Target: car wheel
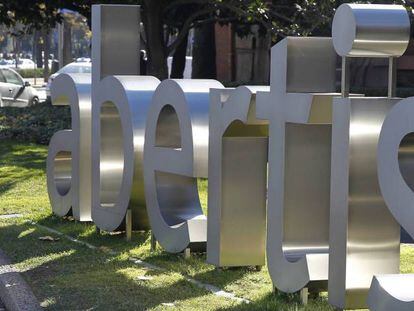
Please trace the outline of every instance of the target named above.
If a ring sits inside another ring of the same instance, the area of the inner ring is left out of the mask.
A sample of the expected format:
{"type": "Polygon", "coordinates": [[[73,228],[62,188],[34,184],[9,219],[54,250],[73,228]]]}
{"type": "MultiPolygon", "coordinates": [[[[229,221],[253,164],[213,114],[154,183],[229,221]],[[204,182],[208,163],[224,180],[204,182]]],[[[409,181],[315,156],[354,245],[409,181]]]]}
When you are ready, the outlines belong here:
{"type": "Polygon", "coordinates": [[[29,105],[29,106],[33,106],[38,104],[39,102],[39,98],[36,96],[35,96],[30,100],[29,105]]]}

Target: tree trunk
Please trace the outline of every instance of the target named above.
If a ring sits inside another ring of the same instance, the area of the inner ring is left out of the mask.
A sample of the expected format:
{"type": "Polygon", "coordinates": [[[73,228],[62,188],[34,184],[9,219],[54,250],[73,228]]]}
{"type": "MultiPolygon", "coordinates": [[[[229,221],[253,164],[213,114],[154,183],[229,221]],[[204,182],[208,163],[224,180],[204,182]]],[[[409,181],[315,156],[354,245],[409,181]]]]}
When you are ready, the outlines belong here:
{"type": "Polygon", "coordinates": [[[184,77],[184,73],[186,62],[186,56],[188,40],[188,32],[187,32],[184,39],[181,42],[177,47],[173,55],[172,63],[171,68],[171,73],[170,78],[175,79],[181,79],[184,77]]]}
{"type": "Polygon", "coordinates": [[[41,41],[41,34],[37,29],[35,32],[35,46],[36,50],[35,52],[37,68],[43,68],[43,58],[42,54],[43,50],[43,44],[41,41]]]}
{"type": "Polygon", "coordinates": [[[19,55],[19,44],[18,37],[16,36],[13,37],[14,41],[14,55],[15,65],[15,69],[18,69],[19,55]]]}
{"type": "Polygon", "coordinates": [[[147,74],[155,76],[161,80],[168,78],[167,53],[164,38],[164,31],[162,19],[162,7],[160,3],[162,1],[149,0],[145,0],[144,3],[143,17],[146,36],[148,61],[147,66],[147,74]]]}
{"type": "Polygon", "coordinates": [[[215,30],[214,23],[209,23],[195,29],[194,34],[193,54],[192,69],[192,78],[197,79],[216,79],[216,59],[215,36],[215,30]]]}
{"type": "Polygon", "coordinates": [[[47,82],[49,77],[49,65],[48,58],[49,60],[50,42],[50,37],[49,30],[44,30],[43,33],[44,51],[44,70],[43,74],[44,82],[47,82]]]}

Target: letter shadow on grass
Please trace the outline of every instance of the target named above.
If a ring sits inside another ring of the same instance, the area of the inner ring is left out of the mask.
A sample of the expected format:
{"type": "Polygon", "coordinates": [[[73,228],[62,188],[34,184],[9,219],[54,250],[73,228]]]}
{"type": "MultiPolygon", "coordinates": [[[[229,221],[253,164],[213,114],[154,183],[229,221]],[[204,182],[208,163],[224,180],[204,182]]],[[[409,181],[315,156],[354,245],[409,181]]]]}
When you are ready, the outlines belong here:
{"type": "Polygon", "coordinates": [[[94,224],[75,221],[70,218],[62,218],[54,215],[50,215],[37,222],[45,226],[53,228],[61,232],[69,235],[82,241],[87,242],[104,250],[109,249],[113,250],[119,253],[125,253],[132,257],[145,260],[147,262],[168,270],[168,271],[180,273],[184,275],[190,276],[200,281],[212,284],[221,288],[231,283],[240,279],[247,273],[252,271],[252,267],[232,268],[221,270],[217,270],[211,265],[206,263],[206,257],[205,253],[192,253],[190,259],[184,259],[182,254],[171,254],[166,252],[158,245],[156,251],[150,252],[150,243],[151,235],[149,231],[134,231],[132,234],[132,240],[128,242],[125,239],[125,232],[120,232],[110,233],[106,232],[98,233],[94,224]]]}
{"type": "Polygon", "coordinates": [[[29,283],[38,299],[47,310],[85,310],[89,309],[100,310],[144,310],[158,306],[164,303],[173,303],[210,294],[186,281],[178,275],[173,273],[154,270],[148,270],[133,263],[126,259],[79,245],[62,238],[57,242],[43,241],[37,239],[41,236],[49,235],[58,237],[39,228],[26,224],[11,224],[0,228],[0,247],[22,271],[23,275],[29,283]],[[142,275],[151,276],[152,280],[141,280],[137,277],[142,275]]]}

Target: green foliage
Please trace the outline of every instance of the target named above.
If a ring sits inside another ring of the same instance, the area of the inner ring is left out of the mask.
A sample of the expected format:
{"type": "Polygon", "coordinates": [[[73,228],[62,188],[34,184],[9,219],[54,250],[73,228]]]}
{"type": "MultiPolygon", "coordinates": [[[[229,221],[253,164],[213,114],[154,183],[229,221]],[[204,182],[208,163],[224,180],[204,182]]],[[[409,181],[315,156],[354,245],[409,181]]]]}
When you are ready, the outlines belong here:
{"type": "Polygon", "coordinates": [[[41,103],[31,107],[22,108],[8,107],[0,108],[0,139],[13,139],[11,140],[41,144],[48,144],[53,134],[59,130],[71,128],[70,119],[70,111],[69,107],[59,107],[53,106],[47,103],[41,103]]]}
{"type": "MultiPolygon", "coordinates": [[[[205,263],[205,254],[193,254],[190,259],[184,259],[180,254],[168,254],[159,247],[154,252],[150,251],[150,232],[133,232],[132,241],[126,242],[123,234],[97,233],[94,225],[52,215],[46,188],[45,163],[47,148],[40,145],[3,141],[0,145],[0,214],[22,213],[22,218],[8,219],[0,219],[0,248],[8,254],[31,286],[43,307],[48,310],[165,310],[170,308],[174,310],[229,310],[332,311],[332,307],[328,305],[325,292],[319,298],[311,299],[307,306],[301,306],[297,295],[292,294],[272,293],[272,286],[266,266],[259,271],[249,268],[233,268],[218,270],[211,265],[205,263]],[[196,287],[184,279],[184,275],[206,283],[209,283],[250,300],[251,304],[241,304],[211,294],[196,287]],[[54,229],[88,243],[98,246],[96,250],[74,243],[62,237],[58,242],[40,242],[39,237],[47,235],[58,236],[33,225],[32,221],[54,229]],[[129,260],[131,256],[162,267],[164,271],[145,269],[129,260]],[[175,307],[167,307],[161,303],[173,303],[175,307]],[[111,254],[108,250],[114,250],[119,254],[111,254]],[[142,276],[149,277],[146,281],[142,276]]],[[[401,273],[414,273],[414,250],[412,246],[401,245],[401,273]]],[[[206,180],[199,180],[200,197],[206,197],[206,180]]]]}
{"type": "Polygon", "coordinates": [[[43,73],[44,69],[42,68],[38,68],[34,69],[18,69],[17,72],[24,78],[34,78],[35,76],[41,78],[39,77],[43,77],[43,73]]]}

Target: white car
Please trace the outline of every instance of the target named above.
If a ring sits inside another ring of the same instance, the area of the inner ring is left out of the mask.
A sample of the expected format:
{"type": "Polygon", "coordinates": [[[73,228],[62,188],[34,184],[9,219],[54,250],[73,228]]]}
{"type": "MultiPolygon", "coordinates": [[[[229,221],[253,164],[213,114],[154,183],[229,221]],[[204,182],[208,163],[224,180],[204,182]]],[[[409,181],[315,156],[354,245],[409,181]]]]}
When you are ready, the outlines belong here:
{"type": "Polygon", "coordinates": [[[13,66],[14,62],[12,61],[14,60],[2,59],[0,61],[0,68],[5,68],[5,67],[9,68],[9,67],[13,66]]]}
{"type": "Polygon", "coordinates": [[[17,67],[20,69],[32,69],[36,68],[36,64],[30,59],[18,59],[17,67]]]}
{"type": "Polygon", "coordinates": [[[24,107],[37,104],[39,101],[39,97],[36,90],[32,87],[31,87],[29,82],[23,80],[23,79],[17,72],[10,68],[0,68],[0,107],[10,106],[15,107],[24,107]]]}
{"type": "Polygon", "coordinates": [[[91,73],[92,67],[92,63],[90,62],[73,62],[69,64],[68,64],[60,69],[60,70],[53,74],[49,77],[48,82],[46,86],[46,92],[47,100],[50,101],[50,86],[55,77],[62,73],[91,73]]]}

